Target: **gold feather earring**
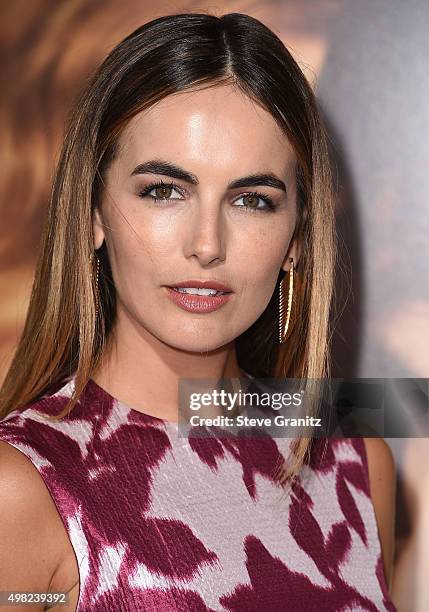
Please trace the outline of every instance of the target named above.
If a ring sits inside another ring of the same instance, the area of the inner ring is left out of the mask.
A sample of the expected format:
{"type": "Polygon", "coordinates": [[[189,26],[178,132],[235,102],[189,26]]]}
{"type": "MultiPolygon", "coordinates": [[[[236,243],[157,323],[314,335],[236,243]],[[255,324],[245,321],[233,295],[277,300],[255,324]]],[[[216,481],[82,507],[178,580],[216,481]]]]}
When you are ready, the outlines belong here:
{"type": "Polygon", "coordinates": [[[279,291],[279,342],[284,343],[286,339],[288,329],[290,321],[294,281],[294,270],[293,259],[291,256],[290,260],[289,281],[287,308],[285,308],[285,287],[284,287],[287,275],[285,275],[280,284],[279,291]]]}
{"type": "MultiPolygon", "coordinates": [[[[99,277],[99,273],[100,261],[98,257],[95,253],[90,254],[90,259],[91,267],[93,264],[94,256],[96,260],[96,265],[95,286],[94,292],[95,294],[96,316],[96,318],[97,318],[99,310],[99,292],[98,287],[99,277]]],[[[92,272],[92,277],[93,275],[93,270],[92,272]]]]}

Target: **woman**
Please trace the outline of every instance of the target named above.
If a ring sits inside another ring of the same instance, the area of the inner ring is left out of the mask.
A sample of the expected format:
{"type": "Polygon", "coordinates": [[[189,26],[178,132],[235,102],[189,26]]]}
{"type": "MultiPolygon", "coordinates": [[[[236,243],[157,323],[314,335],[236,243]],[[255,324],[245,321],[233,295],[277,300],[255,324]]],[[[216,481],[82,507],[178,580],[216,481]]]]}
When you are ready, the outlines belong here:
{"type": "Polygon", "coordinates": [[[306,436],[294,439],[237,435],[222,437],[216,428],[207,428],[205,438],[178,436],[178,385],[182,378],[238,379],[249,381],[260,376],[309,379],[329,377],[329,320],[335,258],[334,212],[325,134],[310,85],[281,41],[258,20],[238,13],[219,17],[196,13],[164,16],[142,26],[120,43],[96,72],[74,110],[59,161],[25,328],[2,389],[0,426],[1,504],[1,590],[68,592],[73,610],[396,610],[388,594],[393,548],[394,464],[388,447],[382,439],[326,439],[323,447],[306,436]]]}

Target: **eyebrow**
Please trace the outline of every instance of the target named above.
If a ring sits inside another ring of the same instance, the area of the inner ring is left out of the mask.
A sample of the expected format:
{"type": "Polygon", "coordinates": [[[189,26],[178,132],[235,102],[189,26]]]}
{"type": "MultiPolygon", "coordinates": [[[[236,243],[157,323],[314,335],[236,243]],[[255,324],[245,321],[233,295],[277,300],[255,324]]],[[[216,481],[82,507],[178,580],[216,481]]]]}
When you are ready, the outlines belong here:
{"type": "MultiPolygon", "coordinates": [[[[131,176],[149,173],[150,174],[158,174],[182,180],[193,185],[198,185],[199,183],[197,176],[167,161],[158,159],[156,160],[150,160],[138,165],[132,172],[131,176]]],[[[231,189],[255,186],[266,186],[275,188],[287,193],[286,186],[284,182],[273,173],[256,173],[242,177],[231,182],[227,185],[227,189],[231,189]]]]}

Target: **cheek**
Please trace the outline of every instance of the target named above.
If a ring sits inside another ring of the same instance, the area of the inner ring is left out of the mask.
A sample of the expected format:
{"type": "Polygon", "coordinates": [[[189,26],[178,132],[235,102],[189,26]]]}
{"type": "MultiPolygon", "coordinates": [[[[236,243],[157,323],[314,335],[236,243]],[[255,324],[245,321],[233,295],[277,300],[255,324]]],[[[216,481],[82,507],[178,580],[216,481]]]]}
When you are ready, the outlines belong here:
{"type": "Polygon", "coordinates": [[[142,300],[148,293],[144,291],[159,266],[160,261],[164,261],[166,256],[166,241],[161,239],[159,232],[155,232],[146,224],[134,222],[129,219],[118,225],[112,226],[108,236],[106,236],[107,247],[114,283],[119,297],[137,294],[142,300]]]}
{"type": "Polygon", "coordinates": [[[266,230],[260,230],[241,238],[236,245],[236,260],[239,264],[236,272],[239,278],[243,279],[246,291],[253,291],[255,300],[260,296],[263,301],[270,297],[274,289],[290,241],[291,231],[289,227],[276,226],[266,230]]]}
{"type": "Polygon", "coordinates": [[[180,246],[183,232],[181,228],[183,224],[177,221],[172,215],[165,214],[166,211],[148,211],[147,215],[141,211],[137,211],[129,217],[128,227],[121,228],[120,239],[124,247],[124,252],[129,254],[131,250],[134,254],[143,258],[152,264],[160,265],[163,261],[162,257],[170,256],[172,251],[175,251],[177,258],[177,251],[180,246]]]}

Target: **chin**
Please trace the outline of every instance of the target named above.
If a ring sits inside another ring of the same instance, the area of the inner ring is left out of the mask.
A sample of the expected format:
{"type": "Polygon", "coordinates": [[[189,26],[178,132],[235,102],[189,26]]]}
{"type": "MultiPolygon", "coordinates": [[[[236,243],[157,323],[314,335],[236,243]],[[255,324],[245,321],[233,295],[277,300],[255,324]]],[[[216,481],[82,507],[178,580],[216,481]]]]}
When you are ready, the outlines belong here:
{"type": "Polygon", "coordinates": [[[181,334],[176,331],[169,336],[165,336],[165,330],[162,336],[157,336],[163,342],[168,345],[179,350],[196,353],[204,353],[211,352],[224,346],[231,342],[235,338],[226,337],[222,334],[219,334],[216,338],[216,334],[210,333],[206,334],[197,330],[190,332],[181,334]]]}

